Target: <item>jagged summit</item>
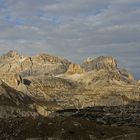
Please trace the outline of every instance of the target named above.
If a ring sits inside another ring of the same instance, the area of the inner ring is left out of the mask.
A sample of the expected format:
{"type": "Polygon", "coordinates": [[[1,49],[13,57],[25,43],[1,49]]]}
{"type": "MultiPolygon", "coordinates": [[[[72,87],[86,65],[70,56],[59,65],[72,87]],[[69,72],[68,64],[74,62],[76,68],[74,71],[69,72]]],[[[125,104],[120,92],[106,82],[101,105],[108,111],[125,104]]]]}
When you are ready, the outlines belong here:
{"type": "Polygon", "coordinates": [[[3,55],[3,57],[18,58],[20,58],[21,57],[19,53],[17,51],[11,50],[10,51],[3,55]]]}
{"type": "Polygon", "coordinates": [[[66,74],[81,74],[96,70],[98,71],[103,69],[109,72],[112,71],[118,72],[121,78],[122,76],[121,80],[128,80],[133,81],[134,79],[133,75],[129,72],[120,68],[118,68],[118,64],[116,59],[114,57],[110,56],[102,56],[95,58],[88,57],[81,65],[79,64],[73,64],[68,60],[64,58],[56,56],[51,55],[47,53],[42,53],[35,56],[22,56],[16,51],[14,51],[10,50],[9,52],[0,57],[0,72],[3,73],[15,73],[25,77],[25,76],[29,76],[48,75],[53,75],[66,74]]]}
{"type": "Polygon", "coordinates": [[[71,62],[66,59],[55,56],[50,55],[45,53],[34,56],[23,56],[21,57],[17,52],[13,51],[9,51],[9,52],[1,57],[0,58],[0,70],[3,74],[4,72],[11,73],[15,73],[19,74],[23,76],[35,75],[46,74],[50,74],[57,75],[55,74],[60,74],[65,73],[68,67],[71,62]]]}
{"type": "Polygon", "coordinates": [[[42,53],[35,56],[22,56],[16,51],[10,51],[1,57],[0,58],[0,69],[1,73],[7,73],[11,74],[15,73],[24,77],[30,76],[47,75],[53,75],[68,74],[72,75],[77,74],[82,74],[87,73],[91,71],[97,70],[97,71],[101,70],[105,70],[109,73],[113,72],[114,73],[118,73],[119,77],[118,79],[125,81],[134,81],[134,78],[132,74],[126,70],[119,68],[118,69],[118,64],[116,59],[114,57],[110,56],[102,56],[92,59],[94,58],[88,57],[81,65],[79,64],[73,64],[68,60],[64,58],[56,56],[51,55],[47,53],[42,53]]]}
{"type": "Polygon", "coordinates": [[[44,62],[57,63],[70,63],[70,61],[68,61],[68,60],[61,57],[56,56],[48,54],[49,53],[43,53],[39,54],[33,57],[33,59],[36,59],[34,60],[44,62]]]}
{"type": "Polygon", "coordinates": [[[113,69],[117,69],[117,64],[118,66],[117,61],[117,60],[111,56],[101,56],[94,59],[90,58],[89,58],[84,61],[81,66],[82,66],[82,69],[83,67],[86,71],[90,71],[95,69],[99,70],[100,69],[106,69],[110,70],[113,69]]]}

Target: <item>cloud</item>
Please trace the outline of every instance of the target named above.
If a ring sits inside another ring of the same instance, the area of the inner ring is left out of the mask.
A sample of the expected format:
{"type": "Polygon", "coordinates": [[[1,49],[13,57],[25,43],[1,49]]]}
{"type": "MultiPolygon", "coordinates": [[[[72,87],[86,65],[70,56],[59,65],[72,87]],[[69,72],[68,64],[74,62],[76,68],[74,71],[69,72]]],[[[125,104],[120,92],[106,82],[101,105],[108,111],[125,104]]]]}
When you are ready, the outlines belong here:
{"type": "Polygon", "coordinates": [[[90,12],[95,13],[99,12],[101,9],[105,7],[109,4],[110,0],[103,1],[91,0],[78,0],[74,1],[76,0],[67,1],[61,0],[63,1],[59,1],[53,4],[47,5],[44,6],[44,10],[48,11],[46,12],[51,12],[56,14],[57,12],[58,14],[61,13],[63,15],[70,14],[72,15],[76,15],[80,13],[81,14],[86,14],[90,12]]]}
{"type": "Polygon", "coordinates": [[[139,74],[140,64],[139,60],[140,46],[140,0],[119,0],[115,1],[109,0],[104,1],[100,0],[70,0],[72,1],[64,0],[26,0],[22,1],[14,0],[0,0],[0,53],[7,51],[9,49],[16,49],[23,53],[28,54],[34,54],[42,51],[46,51],[56,55],[60,55],[68,58],[76,62],[79,62],[83,59],[88,56],[108,55],[112,55],[118,58],[122,66],[127,68],[131,70],[136,76],[140,78],[139,74]]]}

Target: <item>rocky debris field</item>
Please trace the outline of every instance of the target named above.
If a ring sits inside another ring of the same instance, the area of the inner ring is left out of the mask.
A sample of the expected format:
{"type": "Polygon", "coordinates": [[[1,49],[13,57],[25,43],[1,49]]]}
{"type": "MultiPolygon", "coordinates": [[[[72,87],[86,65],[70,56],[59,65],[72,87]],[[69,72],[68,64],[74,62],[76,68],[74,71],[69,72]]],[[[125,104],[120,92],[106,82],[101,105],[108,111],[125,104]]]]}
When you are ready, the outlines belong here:
{"type": "Polygon", "coordinates": [[[50,118],[42,118],[44,117],[36,118],[18,118],[0,119],[0,140],[139,140],[139,136],[140,128],[131,127],[125,126],[115,126],[103,125],[99,124],[94,121],[88,120],[82,118],[72,117],[62,117],[58,116],[60,117],[50,118]]]}
{"type": "Polygon", "coordinates": [[[140,103],[134,103],[124,106],[114,106],[110,107],[100,106],[89,108],[82,109],[78,110],[75,109],[61,110],[55,112],[46,117],[19,117],[4,119],[0,119],[0,140],[139,140],[140,136],[140,103]]]}
{"type": "Polygon", "coordinates": [[[68,115],[69,117],[69,115],[80,118],[84,118],[85,119],[94,121],[100,124],[115,126],[132,126],[140,128],[140,103],[133,103],[128,105],[122,106],[114,106],[110,107],[104,106],[100,106],[88,108],[77,110],[73,109],[58,111],[59,114],[63,116],[68,115]]]}

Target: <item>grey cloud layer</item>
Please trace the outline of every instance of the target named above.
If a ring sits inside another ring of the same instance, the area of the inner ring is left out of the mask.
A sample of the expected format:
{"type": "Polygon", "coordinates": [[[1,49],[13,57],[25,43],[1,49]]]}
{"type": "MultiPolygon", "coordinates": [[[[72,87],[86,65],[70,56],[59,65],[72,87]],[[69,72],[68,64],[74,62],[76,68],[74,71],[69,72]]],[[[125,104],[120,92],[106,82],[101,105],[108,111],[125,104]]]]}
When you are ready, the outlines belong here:
{"type": "Polygon", "coordinates": [[[140,1],[138,0],[98,0],[46,0],[26,0],[22,1],[16,0],[5,0],[2,7],[0,7],[0,48],[1,52],[5,52],[9,49],[14,49],[18,50],[23,53],[32,54],[43,51],[47,51],[54,54],[63,56],[69,58],[74,61],[78,62],[88,56],[108,55],[112,55],[118,58],[122,66],[126,67],[135,73],[136,77],[140,78],[140,60],[139,56],[140,50],[140,1]]]}

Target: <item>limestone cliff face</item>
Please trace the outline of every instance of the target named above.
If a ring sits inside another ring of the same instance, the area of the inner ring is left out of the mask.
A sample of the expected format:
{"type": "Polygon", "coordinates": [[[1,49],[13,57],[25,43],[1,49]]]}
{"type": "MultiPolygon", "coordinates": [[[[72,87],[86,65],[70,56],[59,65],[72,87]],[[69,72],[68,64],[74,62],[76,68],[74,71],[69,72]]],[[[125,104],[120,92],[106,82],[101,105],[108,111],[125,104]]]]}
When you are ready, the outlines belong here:
{"type": "Polygon", "coordinates": [[[117,62],[118,61],[114,58],[110,56],[100,56],[100,57],[93,59],[89,58],[82,63],[81,67],[84,69],[85,69],[86,72],[89,72],[95,70],[99,71],[100,70],[107,70],[108,74],[110,73],[110,76],[112,72],[113,73],[112,77],[116,77],[115,79],[129,83],[132,82],[134,82],[134,78],[132,74],[126,70],[124,69],[119,68],[117,62]]]}
{"type": "Polygon", "coordinates": [[[118,68],[117,67],[117,60],[114,58],[110,56],[100,56],[100,57],[93,59],[90,58],[89,60],[89,58],[83,62],[81,66],[86,70],[84,71],[89,71],[93,70],[97,69],[95,70],[105,69],[110,70],[118,68]]]}
{"type": "Polygon", "coordinates": [[[81,67],[79,64],[70,64],[68,69],[66,73],[67,74],[81,74],[85,72],[86,71],[82,68],[81,67]]]}
{"type": "Polygon", "coordinates": [[[34,57],[33,56],[33,61],[35,61],[37,63],[49,63],[47,62],[54,64],[58,63],[62,64],[65,63],[63,64],[68,63],[68,60],[58,57],[54,56],[52,56],[48,54],[42,53],[44,54],[40,54],[34,57]]]}
{"type": "Polygon", "coordinates": [[[0,71],[3,73],[15,73],[19,74],[23,76],[37,75],[44,74],[53,74],[53,75],[65,73],[70,63],[69,61],[63,58],[58,57],[46,54],[42,54],[35,56],[30,57],[28,56],[20,56],[18,53],[11,51],[7,53],[7,54],[0,57],[0,71]]]}

